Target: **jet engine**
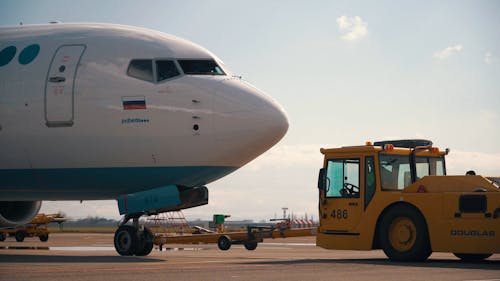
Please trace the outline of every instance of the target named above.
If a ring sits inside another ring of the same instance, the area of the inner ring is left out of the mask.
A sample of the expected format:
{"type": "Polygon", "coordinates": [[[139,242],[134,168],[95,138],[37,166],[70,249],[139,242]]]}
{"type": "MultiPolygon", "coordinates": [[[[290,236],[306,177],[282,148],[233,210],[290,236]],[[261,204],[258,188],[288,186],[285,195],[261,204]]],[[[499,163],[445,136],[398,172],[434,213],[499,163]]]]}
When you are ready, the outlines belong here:
{"type": "Polygon", "coordinates": [[[38,213],[42,203],[42,201],[0,201],[0,227],[7,227],[20,225],[25,224],[31,221],[38,213]]]}

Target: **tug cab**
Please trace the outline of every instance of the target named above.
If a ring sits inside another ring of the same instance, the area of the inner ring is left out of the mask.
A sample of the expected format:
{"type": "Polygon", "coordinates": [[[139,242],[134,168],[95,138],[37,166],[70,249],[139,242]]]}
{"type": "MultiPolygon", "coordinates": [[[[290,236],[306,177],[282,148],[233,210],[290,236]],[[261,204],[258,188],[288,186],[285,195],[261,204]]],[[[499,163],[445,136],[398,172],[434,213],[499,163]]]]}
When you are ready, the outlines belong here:
{"type": "Polygon", "coordinates": [[[320,224],[316,242],[318,246],[328,249],[363,250],[382,249],[390,259],[404,261],[422,261],[427,259],[432,252],[450,252],[463,259],[483,259],[500,252],[500,190],[497,184],[485,177],[473,175],[447,176],[445,157],[450,150],[443,151],[432,146],[432,142],[427,140],[397,140],[369,143],[361,146],[321,149],[324,159],[323,167],[320,171],[318,180],[320,224]]]}

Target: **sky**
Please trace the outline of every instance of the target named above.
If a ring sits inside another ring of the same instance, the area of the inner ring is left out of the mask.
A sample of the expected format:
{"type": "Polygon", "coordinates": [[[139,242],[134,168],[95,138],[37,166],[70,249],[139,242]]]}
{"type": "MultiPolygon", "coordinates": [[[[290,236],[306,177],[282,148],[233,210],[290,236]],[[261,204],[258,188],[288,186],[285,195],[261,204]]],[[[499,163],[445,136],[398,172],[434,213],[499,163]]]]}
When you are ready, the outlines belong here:
{"type": "MultiPolygon", "coordinates": [[[[0,5],[0,25],[37,24],[57,20],[64,22],[102,22],[141,26],[182,37],[205,47],[221,58],[230,69],[274,98],[284,107],[288,115],[290,127],[284,139],[269,151],[236,172],[208,185],[210,196],[209,205],[183,211],[188,219],[210,219],[214,213],[232,214],[232,220],[247,219],[262,220],[281,216],[281,207],[288,207],[297,217],[312,216],[317,220],[317,173],[323,162],[319,148],[363,144],[367,141],[402,138],[430,138],[437,147],[452,149],[447,161],[448,174],[462,174],[473,168],[478,174],[500,176],[500,10],[500,1],[267,1],[263,0],[241,1],[50,1],[1,0],[0,5]]],[[[92,201],[88,202],[44,202],[42,212],[62,211],[72,218],[92,216],[119,218],[116,201],[92,201]]]]}

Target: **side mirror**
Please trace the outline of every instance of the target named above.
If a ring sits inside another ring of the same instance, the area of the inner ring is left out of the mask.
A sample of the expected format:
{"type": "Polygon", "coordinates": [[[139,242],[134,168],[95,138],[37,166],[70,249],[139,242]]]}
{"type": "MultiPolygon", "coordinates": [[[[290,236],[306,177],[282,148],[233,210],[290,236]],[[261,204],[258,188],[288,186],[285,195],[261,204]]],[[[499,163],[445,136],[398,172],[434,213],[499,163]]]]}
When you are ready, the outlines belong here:
{"type": "Polygon", "coordinates": [[[323,191],[326,190],[326,177],[325,168],[321,168],[319,171],[318,184],[318,189],[323,190],[323,191]]]}

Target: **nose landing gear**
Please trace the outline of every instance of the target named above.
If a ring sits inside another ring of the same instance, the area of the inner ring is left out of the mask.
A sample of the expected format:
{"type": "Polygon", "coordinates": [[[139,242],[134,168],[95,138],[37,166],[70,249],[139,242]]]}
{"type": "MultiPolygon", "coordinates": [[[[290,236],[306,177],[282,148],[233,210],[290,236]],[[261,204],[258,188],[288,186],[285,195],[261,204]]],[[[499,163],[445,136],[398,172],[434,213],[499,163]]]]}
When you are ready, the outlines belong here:
{"type": "Polygon", "coordinates": [[[114,245],[116,250],[120,255],[125,256],[129,256],[133,255],[140,256],[146,256],[152,251],[153,247],[153,242],[154,236],[152,232],[147,228],[143,226],[139,226],[139,217],[133,217],[133,225],[125,225],[130,219],[132,217],[126,216],[125,218],[116,231],[114,237],[114,245]]]}

